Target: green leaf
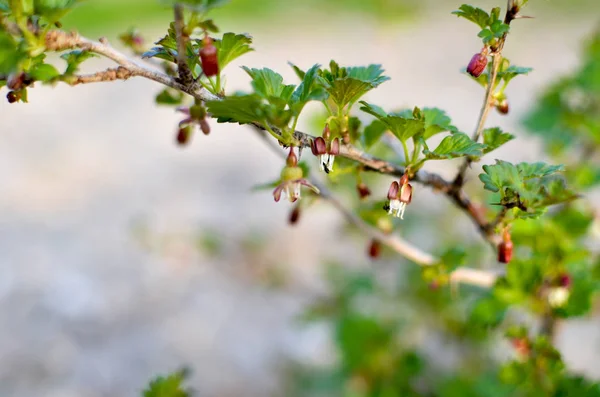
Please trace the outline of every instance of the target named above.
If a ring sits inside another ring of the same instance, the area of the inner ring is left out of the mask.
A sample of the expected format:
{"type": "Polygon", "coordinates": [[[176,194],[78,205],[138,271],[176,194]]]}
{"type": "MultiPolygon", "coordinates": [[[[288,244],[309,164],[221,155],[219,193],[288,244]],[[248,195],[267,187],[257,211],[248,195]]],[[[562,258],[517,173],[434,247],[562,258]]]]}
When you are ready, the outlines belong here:
{"type": "Polygon", "coordinates": [[[188,376],[189,372],[186,368],[165,377],[159,376],[152,380],[143,392],[143,397],[190,397],[191,393],[189,389],[184,389],[183,383],[188,376]]]}
{"type": "Polygon", "coordinates": [[[246,95],[242,96],[230,96],[218,101],[210,101],[206,103],[209,111],[218,122],[235,122],[244,124],[261,121],[265,118],[264,104],[261,98],[257,95],[246,95]]]}
{"type": "Polygon", "coordinates": [[[43,63],[39,63],[29,70],[29,73],[34,80],[45,82],[49,82],[59,76],[60,76],[60,72],[52,65],[43,63]]]}
{"type": "Polygon", "coordinates": [[[519,75],[525,75],[532,71],[533,69],[534,68],[526,67],[521,67],[513,65],[511,65],[505,70],[501,71],[497,74],[499,79],[503,79],[506,83],[510,82],[513,78],[519,75]]]}
{"type": "Polygon", "coordinates": [[[153,58],[153,57],[161,59],[172,62],[175,62],[176,56],[175,52],[169,49],[161,47],[154,47],[147,51],[142,54],[142,58],[153,58]]]}
{"type": "Polygon", "coordinates": [[[231,62],[241,56],[254,50],[249,46],[252,42],[252,37],[248,35],[244,34],[225,33],[221,40],[215,41],[214,45],[218,50],[218,64],[221,71],[231,62]]]}
{"type": "Polygon", "coordinates": [[[446,112],[438,108],[423,108],[421,111],[424,117],[425,123],[425,131],[422,137],[426,140],[435,135],[442,132],[446,131],[457,132],[457,128],[451,124],[451,119],[446,113],[446,112]]]}
{"type": "Polygon", "coordinates": [[[486,154],[496,149],[515,138],[515,136],[509,133],[503,132],[498,126],[493,128],[488,128],[483,131],[483,141],[486,147],[482,153],[486,154]]]}
{"type": "Polygon", "coordinates": [[[256,94],[266,99],[278,98],[282,100],[283,102],[288,103],[294,90],[295,86],[293,85],[287,85],[283,84],[283,77],[279,74],[267,68],[259,69],[253,69],[243,66],[242,68],[249,74],[252,79],[252,85],[256,94]]]}
{"type": "Polygon", "coordinates": [[[410,119],[394,114],[388,114],[381,108],[375,105],[368,104],[367,102],[361,101],[361,110],[374,116],[384,124],[400,141],[404,142],[415,135],[422,134],[425,130],[425,124],[424,120],[410,119]]]}
{"type": "Polygon", "coordinates": [[[336,105],[341,108],[354,104],[358,99],[372,89],[378,86],[390,78],[383,75],[384,70],[378,65],[370,65],[366,67],[341,67],[334,61],[330,61],[330,70],[321,70],[319,78],[320,82],[325,88],[336,105]]]}
{"type": "Polygon", "coordinates": [[[368,126],[366,126],[362,135],[362,141],[364,149],[368,150],[376,143],[378,142],[383,135],[388,129],[386,125],[381,120],[376,119],[371,122],[368,126]]]}
{"type": "Polygon", "coordinates": [[[290,62],[287,63],[293,68],[293,69],[295,73],[300,80],[304,80],[304,79],[306,72],[304,71],[294,64],[290,62]]]}
{"type": "Polygon", "coordinates": [[[309,101],[314,100],[318,101],[327,100],[328,94],[322,86],[318,82],[318,73],[320,65],[316,64],[307,71],[304,75],[302,83],[295,90],[292,95],[292,109],[295,114],[299,114],[304,106],[309,101]]]}
{"type": "Polygon", "coordinates": [[[51,22],[56,22],[72,9],[74,5],[79,1],[77,0],[34,0],[35,15],[36,14],[44,17],[51,22]]]}
{"type": "Polygon", "coordinates": [[[8,0],[0,0],[0,11],[6,13],[7,13],[10,11],[10,7],[8,3],[8,0]]]}
{"type": "Polygon", "coordinates": [[[490,15],[485,11],[479,8],[475,7],[465,4],[464,4],[459,7],[459,10],[451,12],[453,14],[466,19],[470,21],[475,23],[482,29],[486,28],[490,19],[490,15]]]}
{"type": "Polygon", "coordinates": [[[61,58],[67,62],[67,68],[64,74],[67,75],[71,75],[77,72],[81,63],[93,57],[97,57],[97,55],[89,51],[78,50],[74,50],[67,53],[62,54],[61,58]]]}
{"type": "Polygon", "coordinates": [[[169,88],[165,88],[156,96],[155,100],[157,104],[164,105],[177,105],[181,104],[183,99],[183,95],[180,91],[169,88]]]}
{"type": "Polygon", "coordinates": [[[5,32],[0,31],[0,74],[5,74],[7,75],[16,71],[22,61],[26,59],[27,55],[22,51],[20,49],[17,43],[12,36],[5,32]]]}
{"type": "Polygon", "coordinates": [[[172,6],[176,3],[180,3],[192,10],[199,13],[203,14],[215,8],[220,7],[228,3],[231,0],[166,0],[165,3],[172,6]]]}
{"type": "Polygon", "coordinates": [[[523,212],[515,213],[517,217],[528,217],[540,215],[548,206],[576,199],[577,195],[570,191],[567,187],[563,177],[557,174],[565,169],[560,165],[550,165],[543,163],[521,163],[516,165],[500,160],[496,160],[496,164],[483,166],[484,173],[479,175],[480,180],[484,183],[484,189],[494,192],[500,192],[500,204],[508,208],[518,208],[523,212]]]}
{"type": "Polygon", "coordinates": [[[423,152],[428,160],[441,159],[449,159],[467,156],[478,157],[482,157],[485,145],[474,141],[464,133],[455,133],[444,138],[435,150],[431,151],[424,149],[423,152]]]}

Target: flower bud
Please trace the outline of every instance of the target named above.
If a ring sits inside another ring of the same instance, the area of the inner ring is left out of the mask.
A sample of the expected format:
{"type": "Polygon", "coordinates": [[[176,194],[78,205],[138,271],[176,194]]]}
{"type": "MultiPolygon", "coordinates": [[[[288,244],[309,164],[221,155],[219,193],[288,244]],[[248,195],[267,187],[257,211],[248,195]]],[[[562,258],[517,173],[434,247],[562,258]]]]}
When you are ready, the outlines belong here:
{"type": "Polygon", "coordinates": [[[569,289],[570,288],[572,284],[572,280],[570,275],[567,273],[562,273],[558,278],[558,282],[559,286],[569,289]]]}
{"type": "Polygon", "coordinates": [[[201,130],[202,131],[204,135],[209,135],[211,130],[208,121],[205,119],[201,119],[199,122],[201,130]]]}
{"type": "Polygon", "coordinates": [[[388,195],[387,196],[389,200],[393,200],[397,199],[400,188],[398,183],[397,181],[393,181],[390,186],[388,191],[388,195]]]}
{"type": "Polygon", "coordinates": [[[294,225],[298,223],[300,216],[301,213],[299,204],[298,206],[297,204],[292,210],[290,213],[289,218],[289,223],[290,225],[294,225]]]}
{"type": "Polygon", "coordinates": [[[339,138],[336,138],[332,140],[330,144],[329,154],[337,156],[338,154],[339,156],[340,148],[340,142],[339,138]]]}
{"type": "Polygon", "coordinates": [[[356,188],[359,196],[361,199],[365,199],[371,195],[371,192],[367,185],[366,185],[363,183],[359,183],[356,188]]]}
{"type": "Polygon", "coordinates": [[[17,102],[19,98],[19,96],[16,92],[12,91],[10,91],[6,96],[7,99],[10,104],[17,102]]]}
{"type": "Polygon", "coordinates": [[[530,355],[530,350],[529,341],[525,338],[521,337],[519,338],[512,338],[511,342],[518,356],[523,359],[530,355]]]}
{"type": "Polygon", "coordinates": [[[496,110],[500,113],[505,115],[509,113],[509,105],[507,100],[505,98],[496,105],[496,110]]]}
{"type": "Polygon", "coordinates": [[[322,136],[325,140],[329,140],[330,136],[330,131],[329,124],[327,123],[324,128],[323,133],[322,131],[322,136]]]}
{"type": "Polygon", "coordinates": [[[379,257],[381,252],[381,245],[380,241],[376,239],[372,239],[369,245],[368,250],[368,254],[370,258],[375,259],[379,257]]]}
{"type": "Polygon", "coordinates": [[[292,148],[290,148],[290,150],[286,160],[286,165],[289,167],[296,167],[298,163],[298,159],[292,148]]]}
{"type": "Polygon", "coordinates": [[[482,74],[486,67],[488,62],[486,54],[482,53],[478,53],[473,56],[469,63],[467,67],[467,72],[474,77],[478,77],[482,74]]]}
{"type": "Polygon", "coordinates": [[[21,89],[25,86],[25,73],[21,72],[17,73],[14,73],[9,75],[7,81],[6,80],[6,85],[8,89],[13,91],[17,91],[21,89]]]}
{"type": "Polygon", "coordinates": [[[313,155],[317,156],[322,155],[327,153],[327,149],[325,140],[321,137],[317,137],[311,141],[311,150],[313,154],[313,155]]]}
{"type": "Polygon", "coordinates": [[[210,37],[206,36],[203,41],[203,46],[199,53],[202,69],[205,75],[208,77],[214,76],[219,74],[218,56],[218,52],[216,47],[214,46],[213,41],[210,37]]]}
{"type": "Polygon", "coordinates": [[[180,127],[176,136],[176,140],[179,145],[183,146],[189,143],[190,138],[192,134],[192,126],[190,125],[186,125],[180,127]]]}
{"type": "Polygon", "coordinates": [[[498,262],[504,263],[506,264],[510,262],[512,258],[513,252],[513,245],[510,234],[506,229],[503,235],[503,240],[498,246],[498,262]]]}

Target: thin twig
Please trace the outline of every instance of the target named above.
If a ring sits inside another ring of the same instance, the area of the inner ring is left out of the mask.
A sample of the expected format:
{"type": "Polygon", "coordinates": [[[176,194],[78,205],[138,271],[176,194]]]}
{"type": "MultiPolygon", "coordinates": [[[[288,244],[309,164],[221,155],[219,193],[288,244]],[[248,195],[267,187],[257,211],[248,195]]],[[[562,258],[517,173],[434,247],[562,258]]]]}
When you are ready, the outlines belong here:
{"type": "Polygon", "coordinates": [[[185,24],[183,6],[177,2],[174,6],[174,24],[177,46],[177,58],[179,81],[185,86],[190,86],[193,82],[193,76],[191,71],[187,62],[187,43],[188,39],[184,32],[184,28],[185,24]]]}
{"type": "Polygon", "coordinates": [[[91,83],[112,81],[117,80],[126,80],[132,76],[132,72],[127,68],[120,66],[117,68],[112,68],[102,71],[97,72],[92,74],[74,76],[73,78],[66,80],[70,85],[74,85],[91,83]]]}

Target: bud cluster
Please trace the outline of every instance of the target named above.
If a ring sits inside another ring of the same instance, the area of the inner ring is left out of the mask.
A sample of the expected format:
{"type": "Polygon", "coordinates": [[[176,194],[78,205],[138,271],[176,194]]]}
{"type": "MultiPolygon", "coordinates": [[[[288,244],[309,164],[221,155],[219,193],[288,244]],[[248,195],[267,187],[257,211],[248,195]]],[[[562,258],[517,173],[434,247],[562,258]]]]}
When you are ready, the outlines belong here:
{"type": "Polygon", "coordinates": [[[388,193],[389,204],[388,213],[396,217],[403,218],[406,207],[412,201],[412,187],[410,183],[408,183],[409,180],[407,172],[401,177],[399,182],[395,181],[391,183],[388,193]]]}
{"type": "Polygon", "coordinates": [[[327,123],[322,133],[322,137],[318,137],[311,141],[311,150],[313,154],[319,158],[319,164],[321,171],[325,171],[327,173],[333,171],[333,167],[335,156],[340,154],[340,141],[337,137],[331,140],[331,136],[329,126],[327,123]]]}

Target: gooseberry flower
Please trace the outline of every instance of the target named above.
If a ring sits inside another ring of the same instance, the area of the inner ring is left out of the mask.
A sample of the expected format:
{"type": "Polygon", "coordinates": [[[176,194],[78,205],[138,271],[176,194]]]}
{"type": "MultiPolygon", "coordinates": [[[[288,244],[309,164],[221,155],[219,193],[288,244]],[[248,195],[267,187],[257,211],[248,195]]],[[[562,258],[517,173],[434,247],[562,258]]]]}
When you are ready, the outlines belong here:
{"type": "Polygon", "coordinates": [[[287,158],[286,165],[281,172],[281,183],[274,189],[273,193],[274,199],[276,202],[280,201],[282,195],[292,203],[301,198],[301,186],[306,186],[318,194],[319,193],[319,189],[304,178],[302,168],[298,167],[298,160],[292,148],[290,148],[290,152],[287,158]]]}
{"type": "Polygon", "coordinates": [[[314,156],[318,156],[319,162],[320,170],[328,173],[333,171],[333,167],[335,156],[339,154],[340,146],[339,138],[336,138],[329,142],[330,132],[328,123],[323,130],[323,136],[315,138],[311,143],[311,150],[314,156]]]}
{"type": "Polygon", "coordinates": [[[396,181],[392,182],[388,191],[389,206],[388,213],[396,217],[403,218],[406,207],[412,201],[412,186],[408,182],[408,175],[405,173],[400,179],[399,183],[396,181]]]}
{"type": "Polygon", "coordinates": [[[506,229],[504,230],[502,242],[498,246],[498,262],[504,263],[508,263],[511,261],[513,253],[513,245],[509,231],[506,229]]]}
{"type": "Polygon", "coordinates": [[[562,273],[556,280],[556,284],[549,289],[547,298],[548,302],[551,307],[556,308],[564,306],[568,300],[570,296],[570,292],[572,281],[570,275],[566,273],[562,273]]]}

